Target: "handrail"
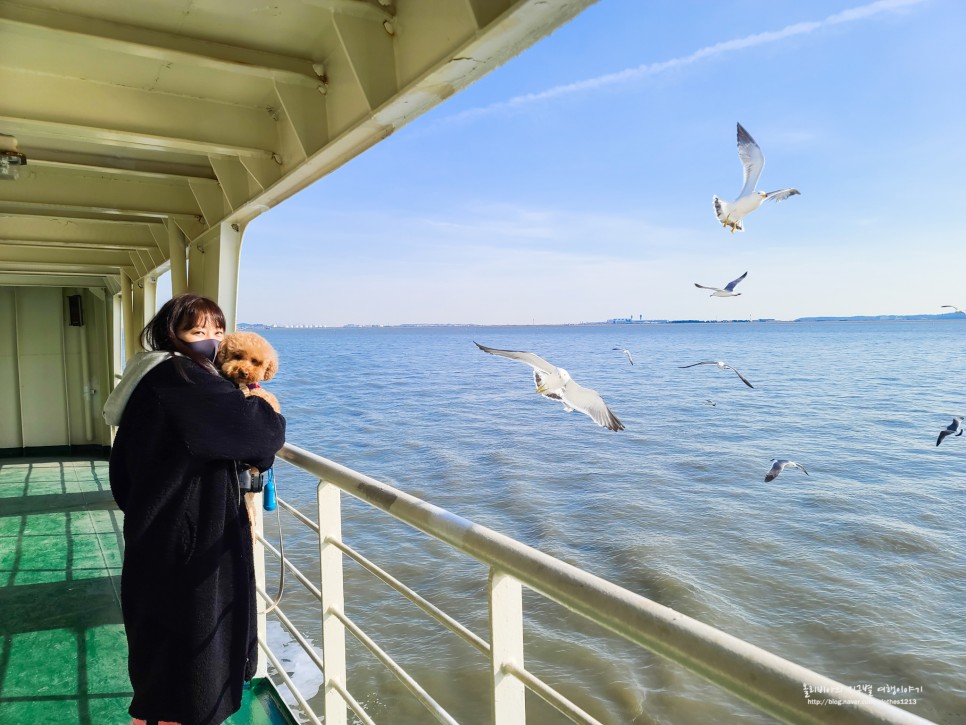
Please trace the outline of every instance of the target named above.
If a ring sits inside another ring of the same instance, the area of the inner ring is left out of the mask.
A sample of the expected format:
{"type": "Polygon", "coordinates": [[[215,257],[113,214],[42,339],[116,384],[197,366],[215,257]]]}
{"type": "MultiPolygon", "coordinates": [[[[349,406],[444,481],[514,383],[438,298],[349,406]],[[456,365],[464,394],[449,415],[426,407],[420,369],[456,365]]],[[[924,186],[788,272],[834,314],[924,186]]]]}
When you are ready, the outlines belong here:
{"type": "Polygon", "coordinates": [[[929,723],[924,719],[798,665],[523,544],[515,540],[294,445],[285,444],[278,457],[423,532],[518,580],[529,588],[621,636],[684,667],[752,704],[756,708],[787,722],[824,724],[843,723],[929,723]],[[808,703],[807,692],[840,694],[820,708],[808,703]]]}
{"type": "Polygon", "coordinates": [[[283,558],[281,552],[265,539],[263,535],[256,533],[256,539],[269,551],[285,566],[289,569],[297,579],[317,600],[321,601],[321,593],[317,587],[292,563],[288,557],[283,558]]]}
{"type": "Polygon", "coordinates": [[[459,725],[457,721],[413,678],[353,621],[344,612],[336,610],[334,614],[351,633],[424,705],[438,720],[446,725],[459,725]]]}
{"type": "Polygon", "coordinates": [[[342,542],[336,541],[330,542],[337,547],[368,571],[407,598],[427,614],[448,628],[485,655],[490,655],[490,645],[450,616],[384,570],[353,549],[342,542]]]}
{"type": "Polygon", "coordinates": [[[518,678],[532,691],[572,720],[583,725],[604,725],[601,722],[562,696],[554,689],[525,669],[518,668],[513,663],[507,663],[502,669],[518,678]]]}

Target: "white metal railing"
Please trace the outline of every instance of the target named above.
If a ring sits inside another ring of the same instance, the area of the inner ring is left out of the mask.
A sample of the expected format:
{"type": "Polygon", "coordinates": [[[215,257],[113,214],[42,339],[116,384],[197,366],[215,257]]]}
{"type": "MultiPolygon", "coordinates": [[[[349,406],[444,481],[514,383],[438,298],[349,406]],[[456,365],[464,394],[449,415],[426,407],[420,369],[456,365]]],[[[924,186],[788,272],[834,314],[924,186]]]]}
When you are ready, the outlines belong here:
{"type": "MultiPolygon", "coordinates": [[[[494,725],[518,725],[525,722],[525,693],[527,688],[576,723],[599,722],[524,667],[522,585],[634,643],[674,661],[780,720],[795,723],[929,723],[924,719],[777,656],[480,525],[298,447],[286,443],[278,457],[318,478],[319,519],[316,523],[279,498],[279,504],[318,535],[320,550],[319,586],[286,559],[281,562],[320,602],[322,618],[322,661],[280,608],[275,610],[280,621],[323,672],[324,715],[316,716],[277,663],[272,661],[312,722],[324,719],[325,725],[346,725],[348,708],[364,723],[373,723],[348,690],[345,650],[346,630],[358,639],[414,694],[439,722],[456,722],[426,691],[344,613],[343,556],[349,556],[490,659],[494,725]],[[341,534],[341,496],[342,491],[485,564],[489,570],[489,643],[344,543],[341,534]],[[820,707],[809,703],[807,693],[839,693],[820,707]]],[[[260,537],[268,552],[279,558],[280,553],[260,537]]]]}

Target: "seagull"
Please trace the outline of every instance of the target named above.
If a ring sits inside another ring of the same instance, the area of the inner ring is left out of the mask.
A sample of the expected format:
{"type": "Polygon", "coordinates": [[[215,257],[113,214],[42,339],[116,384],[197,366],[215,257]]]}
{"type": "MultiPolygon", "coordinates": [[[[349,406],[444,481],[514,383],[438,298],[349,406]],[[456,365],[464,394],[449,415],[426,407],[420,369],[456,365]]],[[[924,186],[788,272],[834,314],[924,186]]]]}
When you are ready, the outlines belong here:
{"type": "Polygon", "coordinates": [[[705,402],[708,405],[713,407],[717,405],[715,401],[708,399],[706,399],[705,402]]]}
{"type": "Polygon", "coordinates": [[[522,362],[533,368],[533,374],[537,392],[548,398],[562,402],[566,411],[576,410],[589,416],[600,426],[613,431],[623,430],[625,426],[619,421],[596,391],[581,386],[574,381],[566,370],[553,365],[531,352],[494,349],[473,342],[484,352],[522,362]]]}
{"type": "Polygon", "coordinates": [[[616,350],[620,350],[627,358],[630,364],[633,365],[635,364],[631,354],[629,350],[622,348],[618,346],[611,349],[616,350]]]}
{"type": "Polygon", "coordinates": [[[764,481],[766,482],[770,482],[776,478],[785,468],[797,468],[801,470],[807,475],[809,475],[806,469],[800,464],[792,461],[781,459],[771,459],[773,464],[772,466],[765,476],[764,481]]]}
{"type": "Polygon", "coordinates": [[[737,296],[743,294],[734,292],[735,287],[747,276],[748,272],[746,272],[736,279],[728,283],[723,289],[705,286],[695,283],[695,287],[705,289],[714,290],[710,296],[724,297],[737,296]]]}
{"type": "Polygon", "coordinates": [[[963,427],[962,425],[963,417],[955,416],[952,423],[945,429],[940,432],[936,444],[937,447],[943,441],[945,437],[952,435],[959,436],[963,435],[963,427]]]}
{"type": "Polygon", "coordinates": [[[952,305],[941,305],[941,307],[946,308],[951,308],[956,312],[966,315],[966,312],[952,305]]]}
{"type": "Polygon", "coordinates": [[[742,381],[750,388],[754,388],[754,386],[738,371],[734,368],[721,361],[703,361],[685,366],[679,366],[680,369],[688,368],[700,365],[715,365],[722,370],[726,369],[734,371],[742,381]]]}
{"type": "Polygon", "coordinates": [[[713,203],[716,216],[724,227],[730,227],[733,234],[735,230],[743,231],[742,218],[759,208],[764,201],[771,200],[778,202],[800,193],[797,189],[789,188],[768,192],[757,191],[756,187],[764,165],[764,157],[760,148],[747,131],[738,122],[737,127],[737,140],[738,154],[743,166],[743,188],[734,202],[725,202],[714,196],[713,203]]]}

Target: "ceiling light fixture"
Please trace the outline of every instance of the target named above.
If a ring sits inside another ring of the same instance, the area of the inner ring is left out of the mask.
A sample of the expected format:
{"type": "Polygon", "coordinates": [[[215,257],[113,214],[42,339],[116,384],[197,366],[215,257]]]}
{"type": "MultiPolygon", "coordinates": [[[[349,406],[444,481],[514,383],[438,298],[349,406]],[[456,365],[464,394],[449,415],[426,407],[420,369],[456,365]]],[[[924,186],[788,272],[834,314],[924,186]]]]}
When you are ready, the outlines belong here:
{"type": "Polygon", "coordinates": [[[19,178],[19,167],[27,164],[27,159],[25,155],[17,150],[18,147],[16,138],[12,135],[0,134],[0,180],[15,180],[19,178]]]}

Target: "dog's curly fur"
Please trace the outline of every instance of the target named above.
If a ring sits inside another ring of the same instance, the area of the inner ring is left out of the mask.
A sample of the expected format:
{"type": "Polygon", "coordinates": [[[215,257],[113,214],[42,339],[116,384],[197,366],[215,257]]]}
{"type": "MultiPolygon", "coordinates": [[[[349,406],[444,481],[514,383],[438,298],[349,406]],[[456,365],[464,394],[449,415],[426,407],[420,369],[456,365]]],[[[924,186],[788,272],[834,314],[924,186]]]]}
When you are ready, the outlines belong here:
{"type": "MultiPolygon", "coordinates": [[[[246,396],[257,396],[267,401],[276,412],[281,412],[277,397],[260,387],[249,388],[249,385],[272,379],[278,368],[278,355],[270,343],[258,334],[250,332],[234,332],[225,335],[218,348],[214,363],[223,376],[235,383],[246,396]]],[[[254,524],[257,520],[256,506],[254,502],[254,494],[248,493],[244,498],[250,521],[254,524]]],[[[252,468],[250,473],[254,476],[259,474],[258,469],[252,468]]],[[[255,528],[252,532],[254,542],[255,528]]]]}
{"type": "Polygon", "coordinates": [[[218,348],[214,364],[224,376],[235,383],[247,396],[253,395],[265,399],[276,412],[281,412],[277,397],[260,387],[249,388],[249,385],[273,379],[278,367],[278,355],[270,343],[261,336],[252,332],[234,332],[225,335],[218,348]]]}

